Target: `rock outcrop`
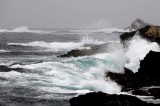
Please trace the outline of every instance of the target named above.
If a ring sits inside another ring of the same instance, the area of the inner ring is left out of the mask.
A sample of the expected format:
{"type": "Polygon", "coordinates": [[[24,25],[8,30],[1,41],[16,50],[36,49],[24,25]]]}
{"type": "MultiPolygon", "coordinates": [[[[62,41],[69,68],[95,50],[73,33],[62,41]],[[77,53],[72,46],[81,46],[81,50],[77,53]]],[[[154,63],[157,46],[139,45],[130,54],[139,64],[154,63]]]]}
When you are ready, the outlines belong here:
{"type": "Polygon", "coordinates": [[[138,35],[152,42],[158,42],[156,43],[160,44],[160,26],[147,25],[146,27],[145,25],[145,27],[135,31],[125,33],[121,35],[120,34],[120,38],[123,43],[129,40],[135,36],[136,35],[138,35]],[[137,33],[139,34],[136,34],[137,33]]]}
{"type": "Polygon", "coordinates": [[[120,34],[120,38],[123,44],[126,40],[129,40],[134,37],[134,36],[136,33],[136,31],[132,31],[134,32],[126,32],[121,35],[120,34]]]}
{"type": "Polygon", "coordinates": [[[156,38],[160,37],[160,26],[148,25],[147,26],[143,28],[138,30],[139,31],[141,35],[148,37],[156,38]]]}
{"type": "Polygon", "coordinates": [[[141,19],[137,18],[139,19],[137,19],[131,24],[131,28],[135,30],[135,31],[128,32],[121,35],[120,36],[121,41],[122,41],[124,44],[126,40],[130,40],[133,36],[134,38],[134,35],[138,35],[147,39],[150,41],[159,43],[160,45],[160,26],[158,26],[146,23],[141,19]]]}
{"type": "Polygon", "coordinates": [[[85,95],[81,95],[77,97],[75,97],[71,99],[70,99],[69,103],[70,101],[71,106],[152,106],[155,104],[152,104],[144,102],[137,98],[133,96],[123,95],[115,95],[117,94],[112,95],[100,92],[92,92],[94,93],[89,93],[85,95]]]}
{"type": "MultiPolygon", "coordinates": [[[[78,49],[72,50],[68,52],[65,54],[58,56],[59,57],[76,57],[88,55],[92,55],[98,53],[102,47],[102,46],[106,46],[104,45],[95,45],[97,46],[93,46],[89,49],[84,49],[80,50],[78,49]]],[[[102,51],[100,52],[103,52],[103,48],[102,51]]]]}
{"type": "Polygon", "coordinates": [[[148,25],[146,22],[139,18],[136,19],[136,21],[135,19],[131,25],[131,28],[135,30],[138,30],[143,28],[147,25],[148,25]]]}
{"type": "Polygon", "coordinates": [[[108,75],[109,77],[117,82],[122,85],[126,87],[132,88],[139,87],[150,86],[154,85],[156,86],[160,86],[160,79],[159,75],[160,77],[159,70],[160,67],[159,63],[160,57],[160,52],[156,52],[150,51],[146,56],[140,63],[140,69],[139,67],[138,72],[134,73],[131,71],[125,68],[125,72],[124,74],[112,73],[111,72],[107,73],[107,77],[108,75]]]}
{"type": "Polygon", "coordinates": [[[65,54],[58,56],[59,57],[73,57],[86,56],[96,54],[96,53],[100,53],[109,52],[111,48],[110,49],[110,45],[114,45],[116,46],[120,45],[117,43],[109,44],[111,43],[106,43],[104,44],[92,46],[91,47],[90,49],[84,49],[80,50],[78,49],[72,50],[70,51],[65,54]]]}
{"type": "Polygon", "coordinates": [[[122,85],[123,89],[121,90],[126,91],[133,91],[133,94],[146,95],[154,96],[156,97],[160,97],[160,93],[156,94],[155,92],[160,92],[160,88],[155,89],[151,88],[149,88],[148,87],[147,92],[141,88],[145,87],[156,86],[160,86],[160,77],[159,71],[160,67],[159,63],[160,57],[160,52],[156,52],[150,51],[146,56],[140,63],[140,68],[139,68],[137,73],[133,73],[133,72],[125,68],[125,73],[123,74],[114,73],[110,72],[107,73],[106,76],[111,78],[111,79],[115,81],[119,84],[122,85]]]}

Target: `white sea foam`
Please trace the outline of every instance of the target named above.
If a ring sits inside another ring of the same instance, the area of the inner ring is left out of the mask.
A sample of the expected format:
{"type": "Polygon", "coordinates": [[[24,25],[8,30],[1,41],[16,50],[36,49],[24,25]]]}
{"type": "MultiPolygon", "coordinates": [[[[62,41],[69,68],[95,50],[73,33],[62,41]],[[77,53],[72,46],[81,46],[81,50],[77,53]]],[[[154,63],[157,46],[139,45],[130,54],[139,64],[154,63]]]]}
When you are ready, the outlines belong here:
{"type": "Polygon", "coordinates": [[[100,41],[91,37],[87,36],[89,35],[87,33],[86,36],[84,36],[81,40],[82,43],[84,44],[93,45],[97,45],[105,43],[104,41],[100,41]]]}
{"type": "Polygon", "coordinates": [[[79,48],[83,47],[83,43],[79,43],[69,42],[51,42],[37,41],[32,41],[34,42],[22,43],[8,43],[8,45],[15,45],[26,46],[39,47],[51,49],[51,50],[56,51],[69,50],[77,48],[79,48]]]}
{"type": "Polygon", "coordinates": [[[145,39],[142,38],[138,36],[136,36],[130,41],[129,41],[127,50],[126,51],[126,55],[128,59],[128,62],[125,66],[130,69],[134,72],[137,72],[140,64],[140,60],[144,59],[144,58],[149,52],[149,51],[153,50],[151,51],[160,51],[159,45],[155,42],[150,42],[145,39]]]}
{"type": "MultiPolygon", "coordinates": [[[[157,43],[153,42],[146,41],[146,40],[136,36],[128,43],[128,47],[124,49],[122,45],[121,44],[113,45],[108,45],[109,53],[103,53],[90,56],[87,56],[75,58],[63,59],[62,61],[56,62],[45,62],[33,64],[23,65],[18,64],[10,66],[12,67],[10,68],[21,68],[29,70],[33,70],[34,73],[21,73],[13,71],[5,73],[5,72],[0,73],[0,76],[9,79],[18,81],[17,82],[13,84],[18,84],[22,86],[33,87],[37,88],[37,90],[50,92],[57,93],[81,93],[95,91],[102,91],[108,93],[118,93],[121,91],[121,87],[114,82],[110,80],[111,79],[105,77],[105,73],[109,71],[113,72],[120,73],[124,72],[123,68],[125,66],[135,72],[137,72],[139,65],[139,60],[142,60],[150,50],[159,51],[159,47],[157,43]]],[[[87,36],[87,37],[82,39],[81,42],[51,42],[37,41],[25,43],[10,43],[7,45],[15,45],[28,46],[48,48],[54,50],[54,51],[63,50],[65,49],[69,50],[82,47],[86,44],[101,44],[105,42],[103,42],[92,39],[87,36]]]]}

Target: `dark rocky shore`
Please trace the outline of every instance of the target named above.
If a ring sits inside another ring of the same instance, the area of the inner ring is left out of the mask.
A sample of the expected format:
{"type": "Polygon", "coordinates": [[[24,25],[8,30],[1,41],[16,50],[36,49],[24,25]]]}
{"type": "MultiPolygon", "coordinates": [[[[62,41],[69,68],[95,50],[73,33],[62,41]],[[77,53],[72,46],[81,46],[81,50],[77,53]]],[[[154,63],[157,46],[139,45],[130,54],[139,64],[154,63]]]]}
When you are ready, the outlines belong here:
{"type": "MultiPolygon", "coordinates": [[[[129,92],[134,95],[149,96],[153,96],[154,99],[160,99],[160,73],[159,75],[160,66],[159,62],[160,58],[160,52],[158,52],[150,51],[143,60],[140,61],[140,67],[138,70],[138,72],[134,73],[130,70],[124,67],[125,72],[122,74],[110,72],[106,73],[106,77],[108,77],[122,86],[122,91],[125,92],[129,92]]],[[[139,106],[145,106],[160,105],[160,104],[153,104],[142,101],[138,98],[134,96],[124,95],[112,95],[100,92],[92,92],[94,93],[89,93],[85,95],[81,95],[77,97],[70,99],[70,102],[71,106],[139,106]]],[[[156,42],[160,45],[160,27],[151,25],[139,19],[138,19],[133,22],[131,26],[132,27],[136,30],[134,31],[125,33],[120,36],[121,41],[123,44],[125,46],[129,40],[133,37],[138,35],[143,38],[151,42],[156,42]]],[[[74,50],[74,51],[75,52],[71,51],[64,55],[60,57],[75,56],[74,53],[78,52],[79,53],[83,51],[78,51],[74,50]]],[[[94,52],[91,51],[92,53],[85,52],[88,54],[92,54],[94,52]]],[[[87,55],[84,52],[83,55],[87,55]]]]}
{"type": "Polygon", "coordinates": [[[125,73],[123,74],[121,74],[109,72],[105,75],[111,78],[111,79],[115,81],[123,87],[122,91],[129,92],[127,91],[131,91],[133,94],[140,95],[145,95],[152,96],[160,98],[160,86],[159,67],[159,62],[158,62],[160,58],[160,53],[158,52],[156,52],[150,51],[144,59],[140,63],[140,67],[138,71],[139,72],[134,73],[131,71],[125,68],[125,73]],[[151,86],[155,86],[154,87],[150,88],[151,86]],[[159,88],[155,88],[155,87],[159,87],[159,88]],[[145,87],[146,89],[143,88],[145,87]],[[156,92],[158,93],[155,93],[156,92]]]}
{"type": "MultiPolygon", "coordinates": [[[[123,74],[119,74],[110,72],[106,73],[106,76],[111,78],[111,79],[115,81],[122,86],[123,89],[121,90],[124,92],[129,92],[135,95],[148,96],[152,96],[156,99],[160,99],[160,84],[159,69],[159,65],[160,53],[158,52],[156,52],[150,51],[144,59],[144,60],[141,61],[140,66],[140,67],[137,73],[133,73],[133,72],[125,68],[125,73],[123,74]]],[[[160,104],[155,104],[147,103],[142,101],[136,97],[127,95],[112,95],[100,92],[92,92],[94,93],[89,93],[85,95],[81,95],[77,97],[70,99],[70,102],[71,106],[137,106],[135,105],[144,106],[151,106],[155,105],[157,106],[160,104]]]]}

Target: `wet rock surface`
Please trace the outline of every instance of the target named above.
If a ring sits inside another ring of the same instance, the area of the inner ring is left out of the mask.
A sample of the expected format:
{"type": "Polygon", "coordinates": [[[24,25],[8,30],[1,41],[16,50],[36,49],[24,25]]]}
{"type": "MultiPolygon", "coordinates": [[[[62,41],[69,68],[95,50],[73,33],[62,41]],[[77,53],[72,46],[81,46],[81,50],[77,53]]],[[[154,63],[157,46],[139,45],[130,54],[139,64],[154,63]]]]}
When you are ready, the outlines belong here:
{"type": "Polygon", "coordinates": [[[127,41],[134,37],[136,35],[137,35],[148,40],[149,41],[154,42],[158,42],[156,43],[160,44],[160,26],[147,25],[146,27],[145,25],[145,27],[138,30],[125,33],[121,35],[120,36],[121,42],[125,43],[127,41]]]}
{"type": "Polygon", "coordinates": [[[130,91],[134,94],[139,95],[148,95],[153,96],[157,98],[159,98],[160,96],[160,87],[159,66],[159,62],[158,62],[160,58],[160,53],[158,52],[156,52],[150,51],[146,56],[140,63],[140,67],[138,71],[139,72],[134,73],[131,71],[125,68],[125,72],[122,74],[115,73],[109,72],[106,75],[111,78],[111,79],[115,81],[123,87],[122,91],[126,91],[126,92],[130,91]],[[146,87],[146,89],[143,88],[146,87]]]}
{"type": "Polygon", "coordinates": [[[85,95],[81,95],[77,97],[75,97],[71,99],[70,99],[69,103],[70,101],[71,106],[154,106],[154,104],[152,104],[144,102],[137,98],[133,96],[123,95],[112,95],[100,92],[92,92],[94,93],[89,93],[85,95]]]}
{"type": "MultiPolygon", "coordinates": [[[[152,96],[156,99],[160,99],[160,86],[159,67],[160,53],[158,52],[156,52],[150,51],[146,56],[140,63],[140,67],[137,73],[134,73],[130,70],[126,68],[125,67],[125,72],[120,74],[111,72],[106,73],[106,76],[111,78],[113,80],[122,86],[122,91],[127,92],[129,92],[135,95],[148,96],[152,96]]],[[[134,106],[138,105],[145,106],[151,106],[156,105],[158,106],[160,104],[153,104],[142,101],[136,97],[127,95],[112,95],[100,92],[92,92],[94,93],[89,93],[85,95],[81,95],[77,97],[72,98],[69,102],[70,102],[71,106],[134,106]]]]}
{"type": "Polygon", "coordinates": [[[110,46],[114,46],[112,45],[117,46],[120,44],[118,43],[110,43],[112,44],[108,43],[106,43],[104,44],[92,46],[91,47],[90,49],[86,49],[78,50],[80,49],[72,50],[70,51],[65,54],[58,56],[59,57],[75,57],[84,56],[93,55],[98,53],[102,53],[109,52],[111,48],[110,47],[110,46]]]}
{"type": "Polygon", "coordinates": [[[147,25],[148,25],[145,21],[139,18],[136,19],[136,21],[135,19],[131,25],[131,28],[135,30],[137,30],[143,28],[147,25]]]}

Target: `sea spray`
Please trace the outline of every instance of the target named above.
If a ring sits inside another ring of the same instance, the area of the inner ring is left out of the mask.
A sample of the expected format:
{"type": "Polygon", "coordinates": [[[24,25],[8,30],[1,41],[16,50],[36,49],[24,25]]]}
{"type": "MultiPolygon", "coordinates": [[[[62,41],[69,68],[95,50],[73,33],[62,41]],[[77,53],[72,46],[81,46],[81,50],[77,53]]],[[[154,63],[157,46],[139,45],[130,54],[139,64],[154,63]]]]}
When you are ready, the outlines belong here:
{"type": "Polygon", "coordinates": [[[148,52],[152,50],[155,51],[160,51],[159,45],[155,42],[150,42],[145,39],[142,38],[138,35],[137,35],[128,42],[128,47],[124,49],[126,49],[126,53],[125,53],[128,59],[128,63],[126,63],[125,67],[129,68],[130,69],[134,72],[137,72],[139,67],[140,61],[141,60],[145,57],[147,53],[150,53],[148,52]]]}

